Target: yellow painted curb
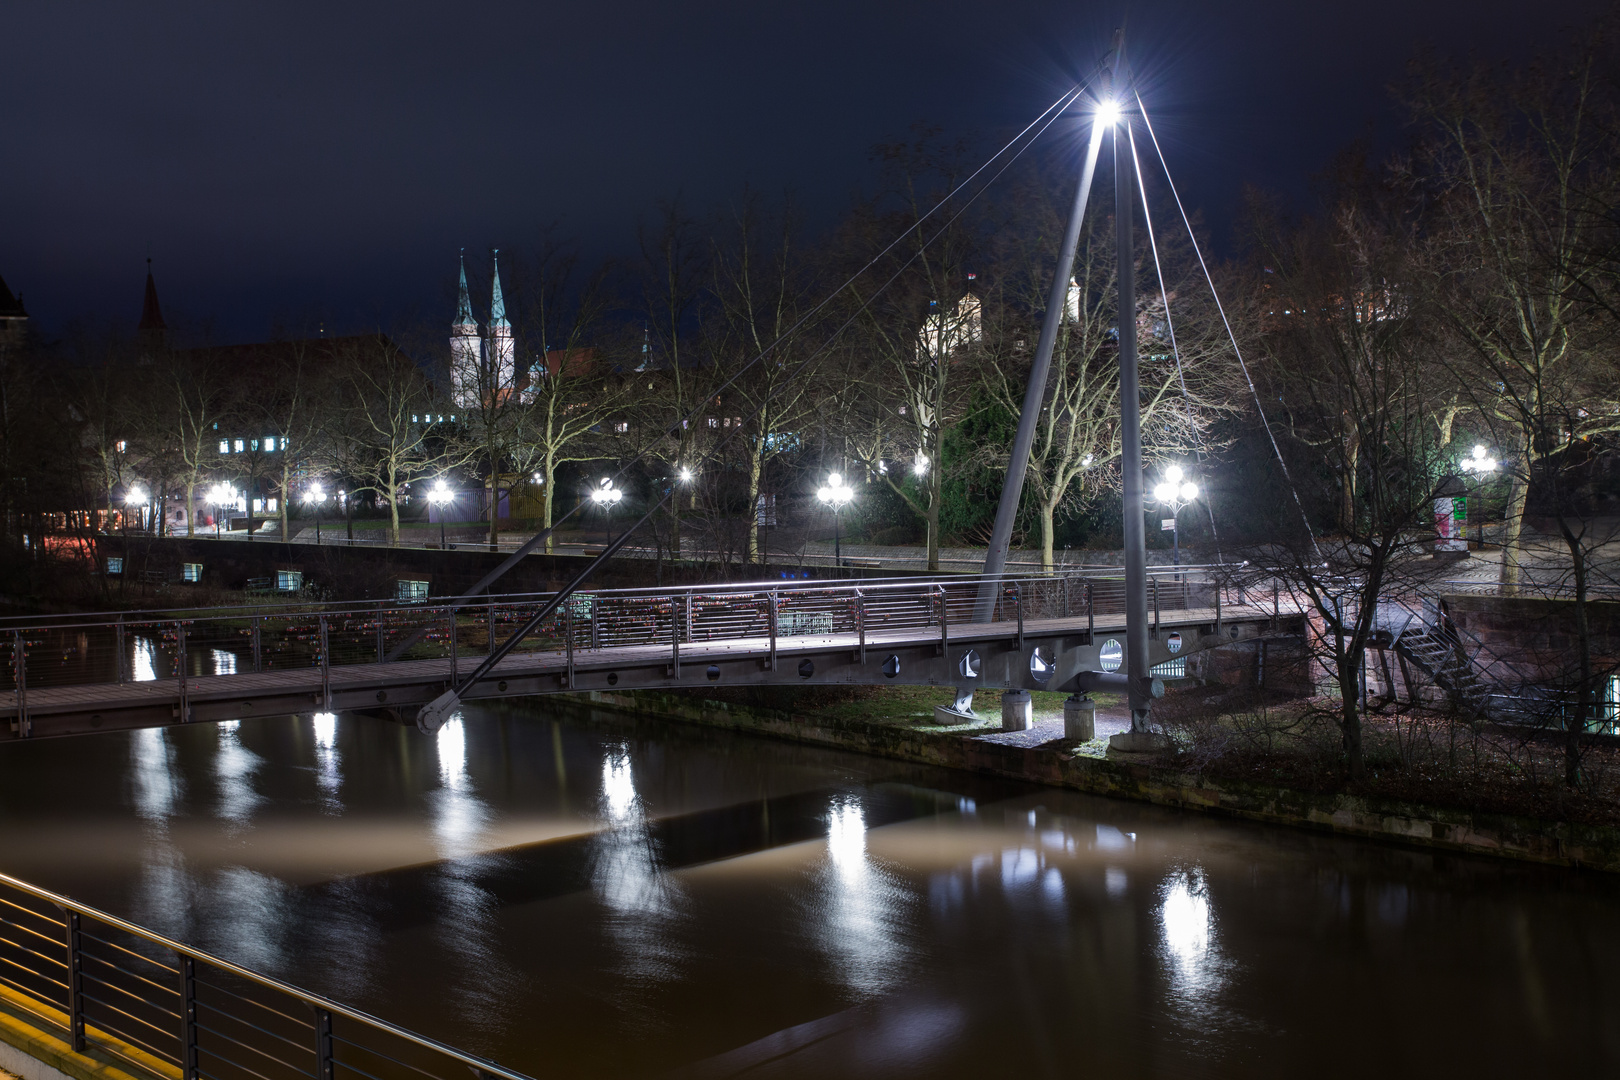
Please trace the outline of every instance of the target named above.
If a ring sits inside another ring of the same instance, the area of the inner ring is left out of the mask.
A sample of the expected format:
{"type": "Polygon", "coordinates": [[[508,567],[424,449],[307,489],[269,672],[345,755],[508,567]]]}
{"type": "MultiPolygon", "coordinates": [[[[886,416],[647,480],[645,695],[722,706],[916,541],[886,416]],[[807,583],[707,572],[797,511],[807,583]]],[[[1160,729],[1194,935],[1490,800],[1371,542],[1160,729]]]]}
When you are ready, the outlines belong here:
{"type": "Polygon", "coordinates": [[[45,1014],[48,1019],[66,1027],[67,1014],[60,1010],[42,1006],[7,987],[0,986],[0,1040],[43,1063],[77,1080],[150,1080],[154,1076],[175,1080],[180,1080],[180,1070],[134,1046],[93,1028],[89,1031],[94,1040],[85,1053],[78,1053],[60,1036],[36,1026],[27,1017],[30,1011],[45,1014]],[[95,1047],[94,1042],[104,1043],[139,1063],[146,1072],[134,1073],[106,1058],[95,1047]]]}

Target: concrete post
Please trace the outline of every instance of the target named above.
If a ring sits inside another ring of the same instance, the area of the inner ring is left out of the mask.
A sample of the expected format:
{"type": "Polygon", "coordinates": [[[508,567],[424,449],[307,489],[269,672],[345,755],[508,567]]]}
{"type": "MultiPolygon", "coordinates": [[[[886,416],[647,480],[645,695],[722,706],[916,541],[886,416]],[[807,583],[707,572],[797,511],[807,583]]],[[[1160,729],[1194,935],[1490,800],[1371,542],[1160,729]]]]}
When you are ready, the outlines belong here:
{"type": "Polygon", "coordinates": [[[1020,731],[1029,730],[1032,726],[1032,694],[1026,690],[1009,690],[1002,694],[1002,731],[1020,731]]]}
{"type": "Polygon", "coordinates": [[[1095,700],[1074,694],[1064,701],[1064,733],[1066,739],[1081,742],[1089,742],[1095,738],[1095,700]]]}

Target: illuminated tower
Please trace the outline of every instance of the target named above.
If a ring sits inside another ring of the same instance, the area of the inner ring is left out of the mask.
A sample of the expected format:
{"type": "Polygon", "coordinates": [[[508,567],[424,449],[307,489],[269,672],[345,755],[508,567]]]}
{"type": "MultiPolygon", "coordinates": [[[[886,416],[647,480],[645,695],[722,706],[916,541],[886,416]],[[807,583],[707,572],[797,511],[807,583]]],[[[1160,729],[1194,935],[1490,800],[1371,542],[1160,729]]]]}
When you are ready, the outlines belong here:
{"type": "Polygon", "coordinates": [[[511,327],[507,318],[498,265],[498,248],[494,252],[494,265],[491,310],[486,340],[486,360],[490,383],[489,391],[497,401],[511,393],[515,383],[515,348],[511,327]]]}
{"type": "Polygon", "coordinates": [[[472,313],[463,256],[460,272],[458,309],[450,340],[452,397],[458,407],[465,408],[475,405],[479,401],[480,371],[482,364],[480,332],[472,313]]]}

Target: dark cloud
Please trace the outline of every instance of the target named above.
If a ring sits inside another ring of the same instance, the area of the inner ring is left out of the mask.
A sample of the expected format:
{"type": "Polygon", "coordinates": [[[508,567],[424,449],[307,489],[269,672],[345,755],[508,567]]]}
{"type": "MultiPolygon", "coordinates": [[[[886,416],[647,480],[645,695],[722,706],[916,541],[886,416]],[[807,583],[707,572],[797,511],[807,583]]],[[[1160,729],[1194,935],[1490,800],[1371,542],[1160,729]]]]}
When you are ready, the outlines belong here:
{"type": "MultiPolygon", "coordinates": [[[[137,318],[144,256],[155,255],[166,306],[234,341],[263,335],[274,320],[319,316],[348,329],[441,303],[459,247],[526,246],[552,221],[597,254],[631,249],[636,219],[678,191],[700,210],[751,186],[795,189],[809,210],[826,221],[869,176],[868,147],[922,119],[962,133],[997,131],[1038,113],[1106,45],[1112,25],[1127,21],[1133,56],[1187,195],[1218,225],[1227,219],[1244,180],[1294,194],[1342,143],[1394,120],[1385,89],[1421,40],[1455,52],[1520,55],[1560,30],[1513,1],[1316,3],[1141,3],[1121,11],[1039,0],[830,0],[820,3],[606,1],[584,3],[13,4],[0,31],[0,208],[0,272],[48,330],[76,317],[137,318]]],[[[1558,18],[1574,23],[1602,5],[1559,4],[1558,18]]]]}

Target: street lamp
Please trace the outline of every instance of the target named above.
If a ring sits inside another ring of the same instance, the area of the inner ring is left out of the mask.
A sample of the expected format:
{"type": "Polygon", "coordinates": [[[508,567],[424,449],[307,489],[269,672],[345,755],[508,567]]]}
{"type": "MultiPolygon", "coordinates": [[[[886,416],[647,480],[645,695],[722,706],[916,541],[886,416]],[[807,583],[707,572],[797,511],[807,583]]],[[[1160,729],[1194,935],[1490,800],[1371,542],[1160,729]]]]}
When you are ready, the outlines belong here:
{"type": "Polygon", "coordinates": [[[591,500],[602,508],[607,525],[607,543],[610,547],[612,543],[611,520],[611,511],[623,497],[623,492],[613,486],[611,478],[603,478],[598,485],[591,493],[591,500]]]}
{"type": "Polygon", "coordinates": [[[321,510],[327,496],[322,487],[319,483],[313,483],[304,493],[303,500],[306,505],[314,504],[317,533],[316,541],[318,547],[321,542],[321,510]]]}
{"type": "MultiPolygon", "coordinates": [[[[854,493],[839,473],[831,473],[828,478],[828,484],[818,489],[816,498],[832,507],[835,519],[835,566],[841,566],[841,550],[840,513],[843,507],[853,499],[854,493]]],[[[926,468],[926,460],[919,451],[919,463],[926,468]]]]}
{"type": "Polygon", "coordinates": [[[1199,490],[1196,484],[1190,481],[1184,481],[1184,472],[1179,465],[1172,464],[1165,469],[1164,478],[1153,489],[1154,498],[1159,504],[1168,508],[1171,515],[1165,527],[1172,531],[1173,537],[1174,563],[1179,566],[1179,527],[1177,516],[1180,510],[1198,497],[1199,490]]]}
{"type": "MultiPolygon", "coordinates": [[[[128,489],[124,499],[126,508],[134,508],[140,513],[144,524],[144,509],[148,501],[145,491],[137,485],[128,489]]],[[[123,519],[124,532],[126,537],[128,533],[127,524],[127,517],[128,509],[126,509],[123,519]]]]}
{"type": "MultiPolygon", "coordinates": [[[[1483,496],[1479,495],[1484,483],[1499,469],[1499,462],[1490,456],[1486,447],[1477,443],[1472,450],[1472,456],[1464,459],[1460,464],[1462,470],[1474,477],[1476,489],[1480,504],[1478,533],[1480,548],[1484,547],[1483,520],[1483,496]]],[[[1465,503],[1464,510],[1464,526],[1466,529],[1466,517],[1468,509],[1465,503]]]]}
{"type": "Polygon", "coordinates": [[[216,531],[216,538],[220,538],[220,514],[222,509],[227,506],[234,506],[237,500],[237,493],[232,485],[221,482],[213,485],[208,496],[210,504],[215,507],[216,531]]]}
{"type": "Polygon", "coordinates": [[[449,487],[446,481],[442,477],[437,479],[433,488],[426,494],[430,505],[437,507],[441,526],[441,549],[447,547],[445,528],[445,519],[446,507],[455,499],[455,494],[449,487]]]}

